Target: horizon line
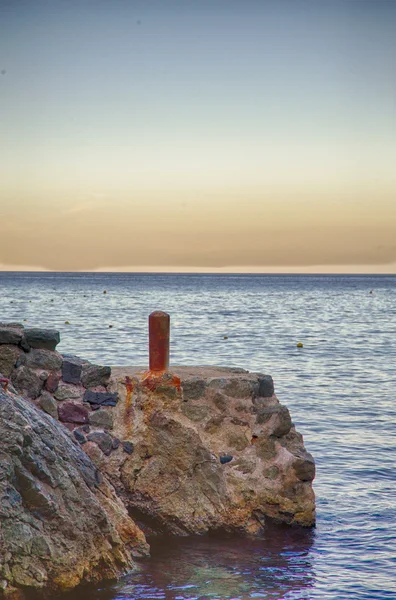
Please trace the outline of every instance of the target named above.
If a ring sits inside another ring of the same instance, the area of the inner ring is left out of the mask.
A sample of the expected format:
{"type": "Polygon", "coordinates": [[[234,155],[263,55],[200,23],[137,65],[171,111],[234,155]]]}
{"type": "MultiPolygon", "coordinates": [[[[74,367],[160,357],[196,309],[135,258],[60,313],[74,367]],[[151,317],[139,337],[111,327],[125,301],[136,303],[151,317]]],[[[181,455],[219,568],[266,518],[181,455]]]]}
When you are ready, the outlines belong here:
{"type": "Polygon", "coordinates": [[[100,267],[93,269],[74,269],[70,270],[54,269],[48,269],[40,266],[18,265],[8,265],[0,264],[0,273],[15,272],[26,273],[30,272],[45,273],[118,273],[145,274],[263,274],[296,275],[300,274],[325,275],[396,275],[396,262],[387,264],[373,265],[358,265],[354,264],[344,265],[320,265],[298,266],[255,267],[249,266],[209,267],[194,267],[170,266],[164,267],[154,266],[100,267]]]}

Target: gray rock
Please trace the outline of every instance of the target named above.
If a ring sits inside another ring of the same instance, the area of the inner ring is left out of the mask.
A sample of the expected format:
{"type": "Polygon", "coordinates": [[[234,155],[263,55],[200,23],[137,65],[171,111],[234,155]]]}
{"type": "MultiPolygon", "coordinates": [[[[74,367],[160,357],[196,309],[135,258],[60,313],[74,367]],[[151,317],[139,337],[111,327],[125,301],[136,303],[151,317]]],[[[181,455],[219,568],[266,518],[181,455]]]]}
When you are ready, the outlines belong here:
{"type": "Polygon", "coordinates": [[[133,453],[134,449],[134,445],[132,442],[128,441],[124,441],[122,444],[123,447],[123,451],[129,455],[130,455],[133,453]]]}
{"type": "Polygon", "coordinates": [[[87,440],[83,432],[79,429],[75,429],[73,432],[74,435],[76,439],[79,443],[83,445],[87,440]]]}
{"type": "Polygon", "coordinates": [[[64,358],[62,368],[62,378],[64,382],[75,384],[79,384],[81,380],[82,370],[82,360],[77,360],[73,358],[64,358]]]}
{"type": "Polygon", "coordinates": [[[226,385],[223,389],[224,393],[228,396],[234,398],[247,398],[255,396],[258,392],[259,386],[258,382],[252,380],[247,378],[239,377],[230,379],[226,385]]]}
{"type": "Polygon", "coordinates": [[[7,596],[20,598],[34,589],[39,596],[50,598],[81,583],[118,577],[134,566],[132,552],[148,552],[143,537],[106,481],[100,478],[96,467],[60,424],[20,397],[8,395],[0,390],[0,560],[2,585],[0,591],[7,590],[7,596]]]}
{"type": "Polygon", "coordinates": [[[81,381],[85,388],[89,388],[107,384],[109,378],[111,374],[111,368],[108,366],[100,366],[89,363],[84,363],[82,368],[82,372],[81,381]]]}
{"type": "Polygon", "coordinates": [[[84,401],[94,406],[116,406],[119,399],[118,393],[102,392],[94,392],[90,390],[86,390],[83,397],[84,401]]]}
{"type": "Polygon", "coordinates": [[[183,404],[181,408],[183,414],[191,420],[198,422],[204,420],[208,415],[210,411],[209,406],[203,405],[183,404]]]}
{"type": "Polygon", "coordinates": [[[95,427],[100,427],[106,429],[113,429],[113,415],[107,411],[102,409],[90,414],[89,417],[89,424],[95,427]]]}
{"type": "Polygon", "coordinates": [[[25,331],[25,337],[29,345],[33,348],[38,348],[50,350],[54,351],[56,347],[60,340],[60,335],[58,331],[53,329],[27,328],[25,331]]]}
{"type": "Polygon", "coordinates": [[[16,346],[12,345],[0,345],[0,372],[6,377],[10,377],[17,363],[20,356],[24,354],[22,350],[16,346]]]}
{"type": "Polygon", "coordinates": [[[34,371],[25,366],[22,366],[13,371],[11,378],[13,384],[18,392],[29,397],[30,398],[34,399],[39,396],[44,383],[40,378],[38,374],[34,371]]]}
{"type": "Polygon", "coordinates": [[[82,393],[81,389],[72,385],[60,382],[54,394],[54,396],[58,401],[62,401],[70,399],[76,399],[81,397],[82,393]]]}
{"type": "Polygon", "coordinates": [[[205,380],[197,377],[190,379],[182,382],[182,386],[183,400],[185,401],[192,400],[200,398],[204,395],[206,386],[205,380]]]}
{"type": "Polygon", "coordinates": [[[307,452],[301,452],[299,456],[296,457],[292,464],[294,470],[298,478],[302,481],[306,481],[311,482],[315,477],[315,463],[313,458],[311,454],[307,452]]]}
{"type": "Polygon", "coordinates": [[[39,398],[39,404],[41,408],[55,419],[58,419],[58,407],[56,402],[49,392],[43,391],[39,398]]]}
{"type": "Polygon", "coordinates": [[[38,349],[33,349],[28,353],[26,355],[26,365],[31,368],[36,369],[43,369],[51,371],[56,371],[60,369],[62,365],[62,358],[60,354],[56,352],[45,349],[37,348],[38,349]]]}
{"type": "Polygon", "coordinates": [[[7,325],[9,326],[0,326],[0,345],[4,344],[17,345],[22,341],[23,337],[23,331],[22,327],[18,326],[13,326],[7,325]]]}
{"type": "Polygon", "coordinates": [[[113,448],[113,443],[112,439],[110,435],[104,432],[93,432],[89,434],[87,439],[90,441],[95,442],[106,456],[110,455],[113,448]]]}
{"type": "Polygon", "coordinates": [[[268,433],[276,437],[281,437],[289,432],[292,426],[292,423],[289,411],[285,406],[279,404],[277,405],[264,407],[258,409],[256,420],[257,424],[265,424],[271,421],[268,433]]]}
{"type": "Polygon", "coordinates": [[[274,440],[270,437],[264,436],[260,436],[257,440],[255,444],[256,448],[256,453],[258,457],[264,460],[269,460],[273,458],[277,455],[277,452],[274,440]]]}

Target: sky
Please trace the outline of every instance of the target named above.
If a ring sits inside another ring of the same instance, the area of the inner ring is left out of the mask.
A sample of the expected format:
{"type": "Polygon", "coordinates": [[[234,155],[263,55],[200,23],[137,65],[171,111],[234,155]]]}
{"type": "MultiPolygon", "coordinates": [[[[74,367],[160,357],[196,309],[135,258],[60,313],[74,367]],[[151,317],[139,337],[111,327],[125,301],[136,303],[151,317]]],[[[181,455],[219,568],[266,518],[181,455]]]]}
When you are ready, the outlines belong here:
{"type": "Polygon", "coordinates": [[[17,0],[0,0],[0,270],[29,269],[71,270],[314,272],[396,272],[396,0],[17,0]]]}

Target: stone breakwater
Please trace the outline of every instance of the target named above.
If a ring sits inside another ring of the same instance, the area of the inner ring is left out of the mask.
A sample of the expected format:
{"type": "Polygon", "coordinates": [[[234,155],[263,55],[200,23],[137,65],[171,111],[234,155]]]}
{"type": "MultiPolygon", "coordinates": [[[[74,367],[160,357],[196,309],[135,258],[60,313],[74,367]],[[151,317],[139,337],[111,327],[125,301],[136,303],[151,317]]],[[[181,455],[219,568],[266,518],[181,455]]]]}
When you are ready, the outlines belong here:
{"type": "MultiPolygon", "coordinates": [[[[136,367],[114,367],[95,365],[78,357],[56,352],[60,334],[55,330],[28,329],[18,324],[2,324],[0,328],[0,369],[7,392],[2,394],[0,402],[18,401],[21,413],[25,404],[27,415],[34,414],[35,419],[52,428],[52,436],[64,440],[83,456],[108,491],[100,497],[112,498],[120,510],[118,521],[133,532],[133,548],[141,554],[146,547],[143,533],[180,535],[201,534],[215,530],[260,535],[269,521],[312,527],[315,523],[315,501],[312,484],[315,474],[314,460],[304,447],[302,436],[295,429],[288,410],[276,397],[272,377],[233,368],[196,367],[172,367],[169,373],[150,373],[136,367]]],[[[12,553],[11,567],[3,567],[3,586],[28,586],[50,588],[56,577],[45,575],[23,580],[32,551],[29,541],[21,555],[17,546],[12,553]]],[[[28,473],[25,478],[27,488],[46,485],[53,503],[64,502],[60,485],[55,499],[42,457],[37,460],[43,440],[37,440],[33,458],[26,458],[21,464],[28,473]],[[29,483],[29,477],[40,480],[29,483]]],[[[99,578],[89,559],[81,576],[68,579],[76,585],[81,581],[99,578]]],[[[36,511],[36,506],[23,498],[15,468],[9,482],[30,512],[36,511]]],[[[73,529],[73,517],[65,513],[64,522],[73,529]]],[[[103,577],[117,573],[117,568],[103,569],[103,577]]],[[[120,564],[132,566],[131,559],[124,556],[120,564]]],[[[7,518],[0,515],[2,533],[7,518]]],[[[100,517],[93,529],[100,530],[100,517]]],[[[45,559],[52,565],[53,559],[51,555],[45,559]]]]}

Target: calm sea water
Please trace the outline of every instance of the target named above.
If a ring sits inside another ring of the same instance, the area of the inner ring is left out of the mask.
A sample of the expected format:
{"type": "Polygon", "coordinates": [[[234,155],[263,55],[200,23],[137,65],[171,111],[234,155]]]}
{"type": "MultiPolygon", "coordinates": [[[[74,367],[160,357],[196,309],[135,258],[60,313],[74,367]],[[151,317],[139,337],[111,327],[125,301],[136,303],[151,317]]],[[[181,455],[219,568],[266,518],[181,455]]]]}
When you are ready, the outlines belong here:
{"type": "MultiPolygon", "coordinates": [[[[85,600],[136,599],[240,599],[257,598],[293,600],[306,599],[396,599],[396,276],[137,275],[133,274],[106,274],[0,273],[0,321],[25,321],[29,326],[54,326],[61,331],[60,351],[75,353],[99,363],[147,365],[147,315],[156,308],[171,313],[172,331],[171,355],[173,364],[238,366],[272,374],[280,401],[288,405],[299,431],[303,433],[307,449],[315,455],[318,473],[314,484],[317,497],[317,529],[310,531],[286,528],[273,528],[262,541],[213,537],[153,541],[153,558],[142,562],[136,572],[115,585],[82,593],[85,600]],[[301,350],[296,347],[297,341],[305,344],[301,350]]],[[[69,598],[78,598],[76,591],[69,598]]]]}

